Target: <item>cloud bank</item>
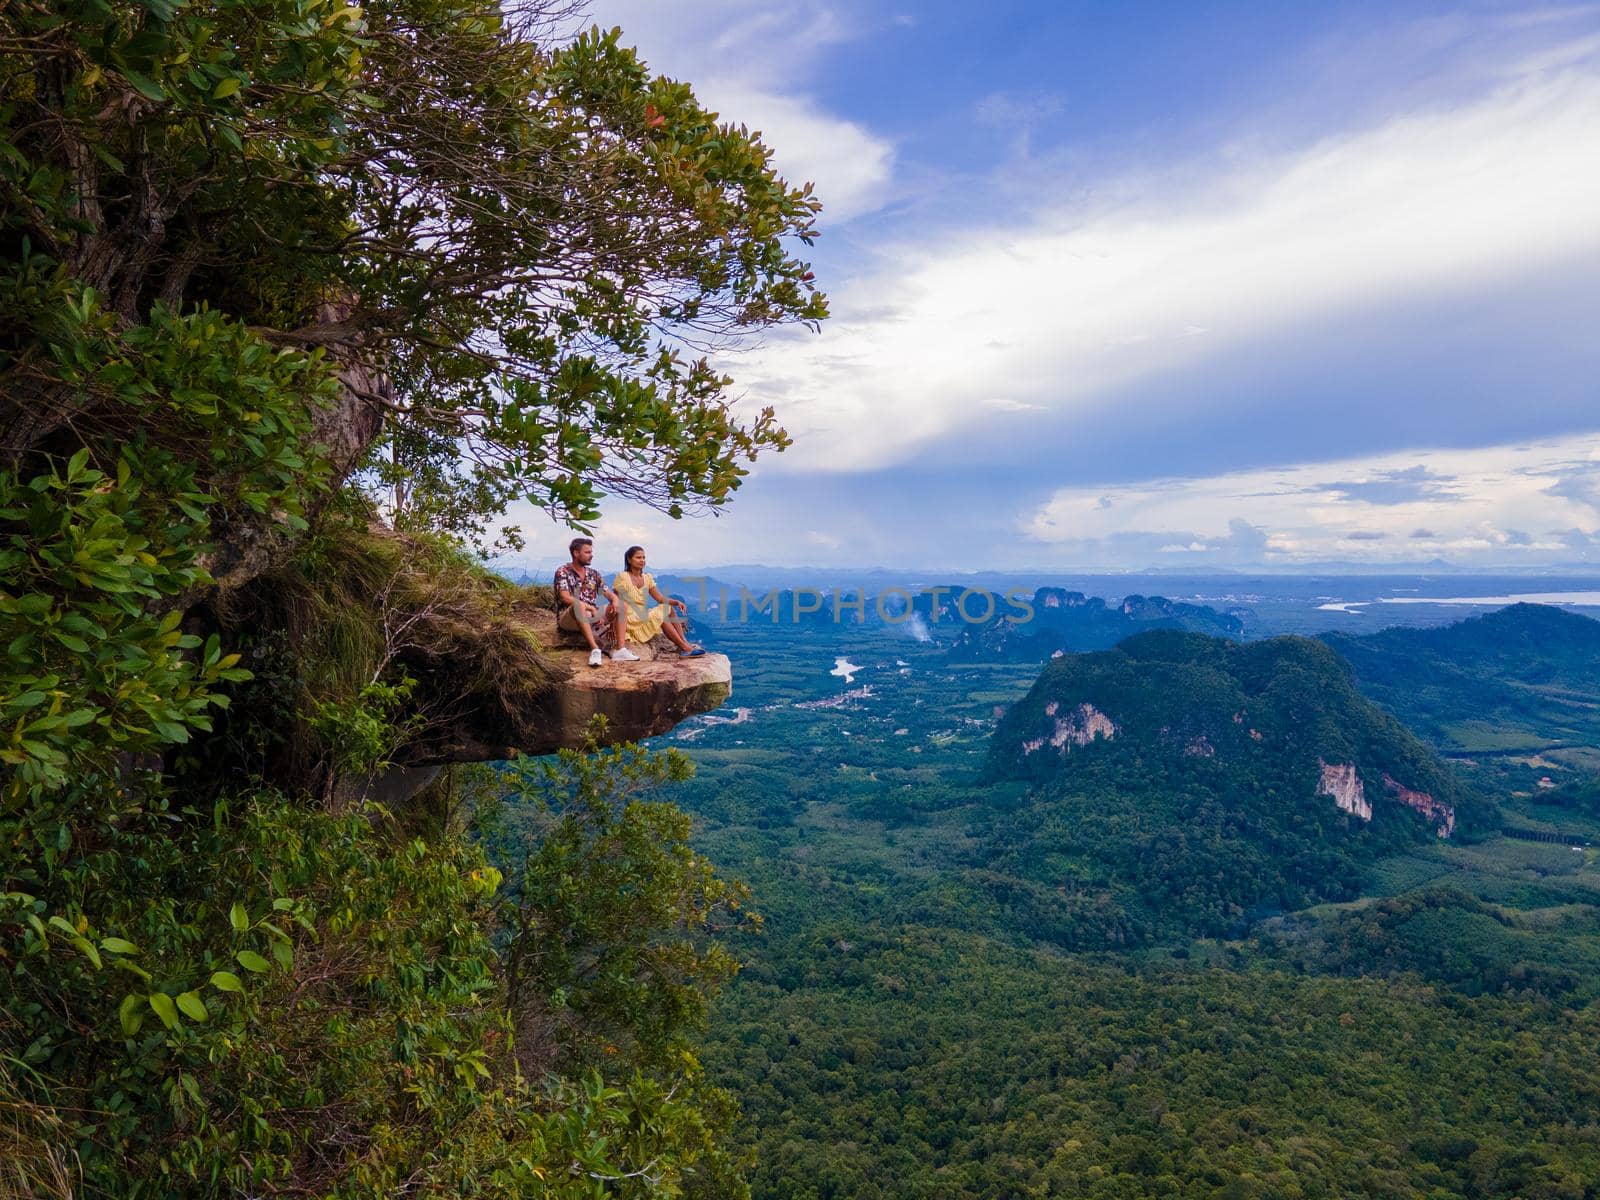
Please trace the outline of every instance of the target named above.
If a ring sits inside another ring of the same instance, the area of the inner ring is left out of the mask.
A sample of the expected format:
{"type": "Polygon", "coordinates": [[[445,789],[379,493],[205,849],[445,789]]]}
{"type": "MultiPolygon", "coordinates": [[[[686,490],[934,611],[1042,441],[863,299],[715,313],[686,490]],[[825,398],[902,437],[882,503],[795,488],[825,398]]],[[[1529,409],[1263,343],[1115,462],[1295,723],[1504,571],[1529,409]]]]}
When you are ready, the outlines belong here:
{"type": "Polygon", "coordinates": [[[1407,297],[1491,291],[1506,281],[1600,253],[1600,77],[1586,67],[1534,73],[1460,107],[1411,114],[1268,161],[1216,160],[1172,178],[1108,182],[1087,202],[1040,214],[1027,229],[963,230],[933,242],[903,243],[882,251],[877,271],[835,293],[835,316],[821,340],[785,339],[739,366],[753,396],[776,400],[799,444],[784,464],[791,469],[867,470],[902,461],[924,446],[1005,412],[1083,410],[1133,381],[1187,371],[1344,313],[1407,297]]]}
{"type": "Polygon", "coordinates": [[[1019,521],[1018,531],[1056,558],[1064,552],[1081,557],[1134,556],[1145,566],[1185,558],[1197,565],[1287,565],[1312,562],[1413,563],[1439,558],[1466,564],[1491,560],[1524,565],[1582,561],[1600,534],[1600,434],[1554,442],[1459,451],[1398,452],[1353,460],[1233,472],[1205,478],[1156,480],[1113,488],[1064,488],[1019,521]]]}

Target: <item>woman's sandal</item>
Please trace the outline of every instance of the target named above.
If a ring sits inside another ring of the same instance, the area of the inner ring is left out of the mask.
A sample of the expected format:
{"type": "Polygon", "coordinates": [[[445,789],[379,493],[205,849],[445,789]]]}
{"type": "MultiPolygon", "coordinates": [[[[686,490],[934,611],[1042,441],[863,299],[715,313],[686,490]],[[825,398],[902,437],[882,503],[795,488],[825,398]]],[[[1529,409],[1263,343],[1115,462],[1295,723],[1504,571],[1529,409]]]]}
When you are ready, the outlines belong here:
{"type": "Polygon", "coordinates": [[[690,649],[680,652],[680,656],[685,658],[703,656],[706,652],[703,647],[693,645],[690,649]]]}

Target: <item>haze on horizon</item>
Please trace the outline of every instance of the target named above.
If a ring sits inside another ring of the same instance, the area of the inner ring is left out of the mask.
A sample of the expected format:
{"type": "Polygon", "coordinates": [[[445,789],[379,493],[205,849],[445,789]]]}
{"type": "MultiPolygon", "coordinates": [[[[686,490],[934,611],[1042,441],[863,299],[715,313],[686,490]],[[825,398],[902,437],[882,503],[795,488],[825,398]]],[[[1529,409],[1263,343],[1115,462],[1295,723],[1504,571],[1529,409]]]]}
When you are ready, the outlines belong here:
{"type": "MultiPolygon", "coordinates": [[[[594,0],[589,18],[621,28],[653,68],[687,80],[725,117],[763,130],[789,178],[813,180],[826,206],[814,262],[834,309],[820,334],[787,334],[726,362],[752,404],[774,404],[796,443],[785,455],[762,459],[722,517],[680,520],[618,502],[597,527],[601,558],[639,541],[658,567],[744,562],[1040,571],[1381,570],[1430,563],[1497,572],[1600,569],[1600,147],[1600,4],[1358,3],[1330,6],[1043,3],[825,3],[820,0],[594,0]]],[[[532,510],[511,514],[528,535],[527,562],[563,558],[567,532],[532,510]]]]}

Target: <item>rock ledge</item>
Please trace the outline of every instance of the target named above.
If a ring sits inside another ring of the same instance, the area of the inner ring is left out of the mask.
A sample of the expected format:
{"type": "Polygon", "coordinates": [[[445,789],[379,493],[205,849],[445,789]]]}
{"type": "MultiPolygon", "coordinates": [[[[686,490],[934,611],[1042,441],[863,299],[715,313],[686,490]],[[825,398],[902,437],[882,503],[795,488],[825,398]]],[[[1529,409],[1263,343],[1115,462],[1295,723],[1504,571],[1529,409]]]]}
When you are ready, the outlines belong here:
{"type": "Polygon", "coordinates": [[[543,648],[541,654],[551,668],[551,682],[523,725],[537,733],[514,746],[491,743],[469,720],[458,723],[447,738],[429,745],[425,753],[407,764],[412,767],[505,759],[517,753],[536,756],[583,746],[590,720],[598,714],[607,720],[605,743],[636,741],[666,732],[687,718],[717,708],[732,694],[731,662],[725,655],[712,653],[683,659],[664,637],[645,647],[629,645],[642,659],[635,663],[613,662],[608,656],[598,669],[587,666],[588,651],[557,632],[554,613],[546,610],[523,614],[521,620],[543,648]]]}

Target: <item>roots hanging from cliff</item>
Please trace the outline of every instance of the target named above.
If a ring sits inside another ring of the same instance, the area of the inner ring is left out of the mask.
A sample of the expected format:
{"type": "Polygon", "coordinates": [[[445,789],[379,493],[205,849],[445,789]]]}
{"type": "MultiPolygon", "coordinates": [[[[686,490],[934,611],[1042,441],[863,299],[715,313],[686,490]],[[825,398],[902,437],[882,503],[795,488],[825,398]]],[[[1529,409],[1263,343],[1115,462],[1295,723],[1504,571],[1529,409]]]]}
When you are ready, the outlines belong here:
{"type": "Polygon", "coordinates": [[[269,781],[310,786],[327,797],[394,764],[445,757],[470,725],[472,741],[510,748],[535,734],[540,699],[565,673],[545,656],[528,627],[530,614],[551,604],[547,589],[514,586],[442,540],[388,529],[363,512],[329,515],[290,562],[220,596],[214,605],[218,622],[242,649],[256,678],[234,701],[250,718],[231,725],[253,731],[254,743],[226,745],[224,757],[269,781]]]}

